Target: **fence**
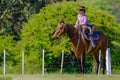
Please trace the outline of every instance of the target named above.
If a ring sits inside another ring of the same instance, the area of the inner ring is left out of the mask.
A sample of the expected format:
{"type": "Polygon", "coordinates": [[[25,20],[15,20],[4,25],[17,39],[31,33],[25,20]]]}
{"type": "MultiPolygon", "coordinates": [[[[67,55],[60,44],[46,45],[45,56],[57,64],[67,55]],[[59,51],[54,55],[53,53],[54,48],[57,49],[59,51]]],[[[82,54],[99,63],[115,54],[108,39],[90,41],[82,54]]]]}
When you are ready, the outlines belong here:
{"type": "MultiPolygon", "coordinates": [[[[48,66],[43,65],[45,64],[45,51],[43,48],[42,53],[42,74],[44,75],[45,72],[51,72],[60,71],[61,74],[63,71],[66,72],[78,73],[79,68],[78,65],[78,64],[74,55],[75,54],[68,55],[63,54],[65,53],[63,49],[62,51],[61,58],[56,59],[59,60],[55,63],[54,61],[54,64],[51,64],[50,62],[50,64],[46,62],[48,66]]],[[[108,48],[106,52],[106,65],[107,75],[111,75],[111,64],[110,53],[110,49],[108,48]]],[[[94,69],[93,65],[93,61],[91,60],[90,60],[92,56],[87,57],[88,60],[86,60],[87,62],[86,61],[87,68],[86,66],[85,71],[87,71],[87,73],[92,72],[93,67],[94,69]]],[[[25,71],[24,67],[25,65],[24,61],[25,63],[24,51],[22,51],[21,70],[22,74],[24,74],[24,69],[25,71]]],[[[4,53],[3,57],[4,55],[4,59],[3,62],[4,60],[3,71],[3,75],[7,74],[6,73],[6,52],[5,49],[3,53],[4,53]]],[[[101,60],[101,56],[99,55],[99,60],[101,60]]],[[[100,68],[99,66],[99,70],[100,72],[100,68]]],[[[98,53],[100,54],[102,53],[98,53]]]]}

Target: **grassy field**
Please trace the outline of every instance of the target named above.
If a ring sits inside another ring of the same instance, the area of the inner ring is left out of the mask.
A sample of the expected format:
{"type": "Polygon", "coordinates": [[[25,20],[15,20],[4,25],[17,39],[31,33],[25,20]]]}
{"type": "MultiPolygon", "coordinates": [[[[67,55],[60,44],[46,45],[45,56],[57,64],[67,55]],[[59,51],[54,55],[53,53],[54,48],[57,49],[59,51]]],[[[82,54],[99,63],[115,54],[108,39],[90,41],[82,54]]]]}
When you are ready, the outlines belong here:
{"type": "Polygon", "coordinates": [[[12,77],[4,76],[0,76],[0,80],[12,80],[12,77]]]}
{"type": "Polygon", "coordinates": [[[65,75],[60,75],[48,74],[50,75],[47,74],[43,76],[41,75],[10,75],[6,76],[6,78],[2,76],[0,76],[0,80],[120,80],[120,75],[113,75],[109,76],[103,75],[80,75],[76,74],[70,75],[66,74],[68,75],[64,74],[65,75]]]}

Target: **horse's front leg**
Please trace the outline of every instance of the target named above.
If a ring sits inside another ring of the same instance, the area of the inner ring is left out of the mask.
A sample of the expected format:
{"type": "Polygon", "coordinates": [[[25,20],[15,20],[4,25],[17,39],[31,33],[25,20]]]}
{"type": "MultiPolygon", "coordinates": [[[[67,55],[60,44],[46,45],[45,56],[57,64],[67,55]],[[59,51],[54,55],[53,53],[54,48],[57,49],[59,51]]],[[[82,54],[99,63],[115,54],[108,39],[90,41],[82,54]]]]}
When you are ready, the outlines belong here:
{"type": "Polygon", "coordinates": [[[93,53],[93,57],[96,63],[96,74],[98,74],[99,69],[100,65],[98,64],[100,64],[98,56],[100,56],[98,54],[98,50],[96,53],[93,53]]]}
{"type": "Polygon", "coordinates": [[[80,73],[81,74],[83,75],[84,73],[85,61],[85,54],[82,54],[78,60],[79,65],[80,73]]]}

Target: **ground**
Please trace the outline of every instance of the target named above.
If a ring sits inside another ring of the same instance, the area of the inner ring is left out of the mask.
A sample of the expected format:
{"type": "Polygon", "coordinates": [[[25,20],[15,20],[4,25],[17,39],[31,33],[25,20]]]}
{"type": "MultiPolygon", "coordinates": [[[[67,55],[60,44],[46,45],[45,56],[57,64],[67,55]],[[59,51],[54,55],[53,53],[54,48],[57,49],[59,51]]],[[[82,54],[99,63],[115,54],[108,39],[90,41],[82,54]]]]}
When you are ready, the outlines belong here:
{"type": "Polygon", "coordinates": [[[63,75],[59,74],[61,75],[56,74],[58,75],[52,74],[48,74],[44,75],[44,76],[40,74],[41,75],[38,74],[36,75],[12,75],[0,76],[0,80],[120,80],[120,75],[113,75],[109,76],[105,75],[91,75],[93,74],[90,75],[86,74],[88,75],[84,75],[72,74],[74,75],[62,74],[63,75]]]}

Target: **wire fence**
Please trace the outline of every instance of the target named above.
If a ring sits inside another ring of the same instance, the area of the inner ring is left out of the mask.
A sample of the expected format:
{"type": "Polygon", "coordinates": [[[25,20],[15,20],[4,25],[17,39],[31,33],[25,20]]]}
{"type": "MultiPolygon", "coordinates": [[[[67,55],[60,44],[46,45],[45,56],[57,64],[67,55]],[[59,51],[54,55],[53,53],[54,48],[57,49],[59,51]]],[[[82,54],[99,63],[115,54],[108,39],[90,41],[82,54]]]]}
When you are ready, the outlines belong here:
{"type": "MultiPolygon", "coordinates": [[[[77,61],[74,55],[74,54],[69,55],[65,54],[64,56],[63,69],[62,68],[64,74],[65,73],[79,73],[79,66],[77,61]]],[[[47,66],[45,67],[46,71],[44,72],[54,72],[58,71],[58,73],[61,69],[61,58],[58,58],[60,59],[56,59],[58,60],[52,63],[48,63],[48,65],[46,62],[47,66]]],[[[84,64],[86,64],[85,71],[85,72],[89,73],[92,72],[93,65],[92,67],[93,60],[92,62],[88,62],[88,61],[84,64]]],[[[91,56],[88,57],[91,58],[91,56]]],[[[62,56],[62,55],[61,54],[61,56],[62,56]]]]}
{"type": "MultiPolygon", "coordinates": [[[[4,74],[2,75],[9,74],[37,74],[52,73],[62,73],[60,72],[64,73],[75,74],[79,74],[79,66],[77,61],[74,55],[74,53],[69,54],[71,55],[65,54],[64,53],[64,58],[63,56],[62,58],[62,54],[61,52],[61,56],[56,58],[53,58],[53,61],[49,62],[48,62],[46,58],[46,54],[44,50],[43,52],[44,54],[45,55],[41,56],[42,61],[40,61],[40,63],[36,65],[36,63],[35,62],[37,61],[32,62],[31,61],[31,65],[27,65],[26,62],[26,58],[28,58],[24,55],[24,51],[21,52],[21,61],[20,61],[15,65],[17,66],[12,66],[11,64],[13,63],[7,63],[8,59],[9,61],[8,57],[5,56],[6,51],[4,49],[4,58],[3,62],[0,67],[0,74],[4,74]],[[63,58],[63,60],[61,59],[63,58]],[[62,63],[62,67],[61,65],[62,63]]],[[[86,57],[85,68],[85,73],[88,74],[94,73],[95,75],[95,63],[93,59],[93,56],[89,54],[88,53],[86,57]]],[[[118,71],[117,71],[113,69],[112,68],[112,73],[115,74],[120,72],[118,71]]],[[[100,69],[100,74],[102,70],[103,69],[100,69]]]]}

